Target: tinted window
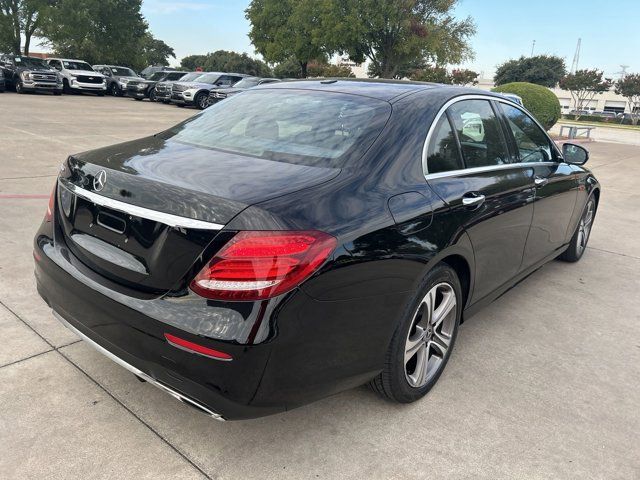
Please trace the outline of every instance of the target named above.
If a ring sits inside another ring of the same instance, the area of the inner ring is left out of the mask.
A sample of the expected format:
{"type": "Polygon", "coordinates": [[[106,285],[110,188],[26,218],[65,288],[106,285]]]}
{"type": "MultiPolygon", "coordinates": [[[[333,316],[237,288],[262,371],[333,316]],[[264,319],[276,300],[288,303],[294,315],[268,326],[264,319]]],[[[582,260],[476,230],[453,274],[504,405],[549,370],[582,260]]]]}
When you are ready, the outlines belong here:
{"type": "Polygon", "coordinates": [[[488,100],[465,100],[453,104],[448,111],[459,138],[465,164],[469,168],[507,164],[510,160],[500,124],[488,100]]]}
{"type": "Polygon", "coordinates": [[[169,74],[168,75],[166,80],[171,80],[171,81],[180,79],[185,76],[184,72],[173,72],[169,74]]]}
{"type": "Polygon", "coordinates": [[[63,61],[62,63],[65,69],[72,70],[77,70],[94,71],[92,67],[88,64],[86,62],[76,61],[63,61]]]}
{"type": "Polygon", "coordinates": [[[456,142],[455,136],[448,119],[446,115],[442,115],[433,131],[430,141],[427,153],[427,173],[435,173],[459,169],[463,168],[456,142]]]}
{"type": "Polygon", "coordinates": [[[204,112],[166,132],[175,140],[193,145],[290,163],[326,167],[341,167],[360,157],[381,131],[390,114],[390,105],[386,102],[366,97],[334,93],[290,90],[249,90],[242,95],[233,96],[223,102],[218,102],[204,112]]]}
{"type": "Polygon", "coordinates": [[[518,161],[523,162],[541,162],[553,160],[552,150],[548,139],[546,135],[533,119],[519,109],[502,103],[501,107],[506,116],[509,127],[513,134],[518,152],[518,161]]]}

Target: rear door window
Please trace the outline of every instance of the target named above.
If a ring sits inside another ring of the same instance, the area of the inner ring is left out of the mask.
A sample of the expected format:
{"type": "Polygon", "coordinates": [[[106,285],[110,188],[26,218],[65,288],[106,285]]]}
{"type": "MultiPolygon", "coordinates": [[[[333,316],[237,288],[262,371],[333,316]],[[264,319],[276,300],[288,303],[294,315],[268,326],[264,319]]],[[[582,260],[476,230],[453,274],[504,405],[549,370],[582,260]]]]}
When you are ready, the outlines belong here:
{"type": "Polygon", "coordinates": [[[488,100],[462,100],[450,106],[448,112],[459,139],[465,165],[468,168],[503,165],[510,162],[507,146],[499,120],[488,100]]]}
{"type": "Polygon", "coordinates": [[[427,162],[425,174],[431,174],[461,169],[464,168],[459,153],[454,132],[446,114],[441,116],[436,125],[431,136],[427,152],[427,162]]]}

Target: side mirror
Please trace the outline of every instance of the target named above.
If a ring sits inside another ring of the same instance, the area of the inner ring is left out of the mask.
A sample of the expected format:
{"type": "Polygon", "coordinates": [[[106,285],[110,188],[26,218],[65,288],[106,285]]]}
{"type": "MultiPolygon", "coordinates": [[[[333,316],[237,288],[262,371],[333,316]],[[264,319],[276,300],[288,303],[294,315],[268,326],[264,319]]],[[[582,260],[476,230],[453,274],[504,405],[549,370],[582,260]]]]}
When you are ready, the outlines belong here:
{"type": "Polygon", "coordinates": [[[577,165],[584,165],[589,158],[589,154],[587,150],[582,146],[570,143],[564,143],[562,147],[563,156],[566,163],[577,165]]]}

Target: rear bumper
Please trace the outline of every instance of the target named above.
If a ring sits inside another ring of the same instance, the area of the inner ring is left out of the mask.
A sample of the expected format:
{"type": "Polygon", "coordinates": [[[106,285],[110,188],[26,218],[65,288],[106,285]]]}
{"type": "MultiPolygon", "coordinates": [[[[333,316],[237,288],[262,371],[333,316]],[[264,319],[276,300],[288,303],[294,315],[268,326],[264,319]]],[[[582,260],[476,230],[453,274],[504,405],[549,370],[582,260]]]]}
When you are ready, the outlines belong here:
{"type": "Polygon", "coordinates": [[[138,377],[156,387],[169,394],[178,400],[191,406],[208,415],[217,420],[225,421],[218,413],[212,411],[205,406],[196,401],[165,385],[138,369],[90,338],[77,328],[72,325],[60,315],[57,312],[53,311],[54,316],[64,325],[79,336],[83,340],[98,351],[113,361],[131,372],[138,377]]]}
{"type": "MultiPolygon", "coordinates": [[[[35,273],[38,292],[56,315],[102,353],[145,380],[184,402],[199,409],[217,419],[240,419],[260,417],[285,410],[284,405],[251,406],[251,402],[260,383],[271,349],[270,344],[248,346],[213,340],[159,321],[155,318],[161,309],[169,307],[163,299],[120,301],[124,297],[116,292],[112,297],[89,286],[91,280],[73,266],[69,252],[51,245],[35,246],[39,260],[35,264],[35,273]],[[164,338],[164,332],[231,354],[233,361],[224,362],[194,354],[171,346],[164,338]]],[[[196,313],[187,306],[180,309],[187,319],[196,313]]],[[[173,310],[176,316],[180,316],[180,310],[173,310]]]]}

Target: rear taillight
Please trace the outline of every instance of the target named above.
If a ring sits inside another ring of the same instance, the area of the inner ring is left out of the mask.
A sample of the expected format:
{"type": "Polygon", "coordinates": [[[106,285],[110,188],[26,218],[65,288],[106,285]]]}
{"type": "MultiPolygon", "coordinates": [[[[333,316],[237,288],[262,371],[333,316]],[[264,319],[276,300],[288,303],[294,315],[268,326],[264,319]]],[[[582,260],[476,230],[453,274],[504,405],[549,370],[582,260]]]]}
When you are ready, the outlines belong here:
{"type": "Polygon", "coordinates": [[[44,221],[48,222],[52,222],[53,214],[55,206],[55,199],[57,182],[54,186],[49,199],[47,210],[45,214],[44,221]]]}
{"type": "Polygon", "coordinates": [[[304,281],[322,265],[336,247],[336,239],[328,234],[316,231],[243,231],[234,236],[200,272],[191,283],[191,289],[203,297],[222,300],[258,300],[270,298],[289,291],[304,281]]]}

